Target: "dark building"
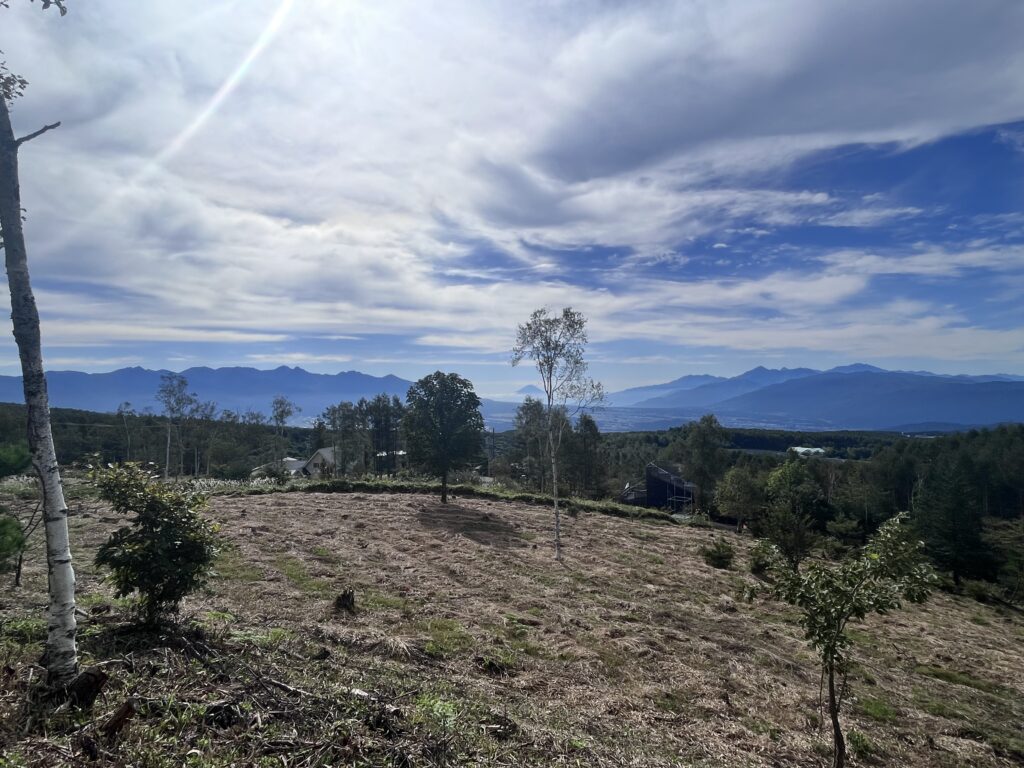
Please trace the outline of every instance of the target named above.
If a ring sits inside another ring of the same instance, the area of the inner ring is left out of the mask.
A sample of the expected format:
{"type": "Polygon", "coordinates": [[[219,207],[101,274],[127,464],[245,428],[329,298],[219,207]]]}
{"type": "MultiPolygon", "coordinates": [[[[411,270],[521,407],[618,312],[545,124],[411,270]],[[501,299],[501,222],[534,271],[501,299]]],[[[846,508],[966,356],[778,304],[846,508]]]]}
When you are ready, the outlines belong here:
{"type": "Polygon", "coordinates": [[[649,463],[645,469],[644,484],[628,485],[619,498],[622,503],[651,508],[668,509],[674,512],[688,513],[692,511],[696,490],[695,484],[688,482],[653,463],[649,463]]]}

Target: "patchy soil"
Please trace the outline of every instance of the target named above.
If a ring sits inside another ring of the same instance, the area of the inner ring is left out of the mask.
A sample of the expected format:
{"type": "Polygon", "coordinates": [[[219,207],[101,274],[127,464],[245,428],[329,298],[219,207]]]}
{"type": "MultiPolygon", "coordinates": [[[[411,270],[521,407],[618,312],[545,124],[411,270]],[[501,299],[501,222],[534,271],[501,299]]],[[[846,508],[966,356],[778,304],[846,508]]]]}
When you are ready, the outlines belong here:
{"type": "MultiPolygon", "coordinates": [[[[95,747],[96,764],[171,765],[345,765],[815,766],[829,764],[830,736],[820,724],[818,667],[788,609],[770,601],[743,601],[750,540],[727,533],[585,514],[567,521],[564,565],[553,561],[550,509],[520,504],[459,498],[445,507],[427,495],[291,494],[216,498],[210,511],[231,546],[222,556],[209,594],[187,600],[180,625],[149,635],[132,631],[90,562],[93,550],[117,524],[103,509],[81,510],[71,519],[83,606],[82,647],[86,662],[107,661],[112,683],[91,714],[24,733],[26,683],[45,628],[37,625],[45,602],[45,575],[36,552],[23,589],[0,596],[0,664],[7,664],[0,685],[0,744],[15,765],[86,764],[95,747]],[[116,739],[88,746],[87,738],[131,694],[148,704],[116,739]],[[726,537],[740,552],[733,571],[706,566],[697,550],[715,537],[726,537]],[[346,589],[354,590],[356,613],[335,610],[336,598],[346,589]]],[[[1020,615],[940,593],[927,604],[857,625],[845,719],[856,765],[945,766],[1004,766],[1024,764],[1024,620],[1020,615]]]]}

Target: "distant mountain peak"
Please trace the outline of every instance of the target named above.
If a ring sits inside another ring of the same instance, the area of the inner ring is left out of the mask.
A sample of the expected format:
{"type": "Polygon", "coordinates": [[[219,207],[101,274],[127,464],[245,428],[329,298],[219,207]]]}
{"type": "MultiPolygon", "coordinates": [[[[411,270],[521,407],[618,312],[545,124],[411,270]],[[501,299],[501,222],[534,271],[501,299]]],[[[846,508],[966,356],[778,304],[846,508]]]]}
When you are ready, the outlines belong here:
{"type": "Polygon", "coordinates": [[[862,363],[855,363],[846,365],[839,366],[829,369],[826,373],[889,373],[887,370],[873,365],[862,363]]]}
{"type": "Polygon", "coordinates": [[[516,394],[533,396],[534,395],[542,395],[544,394],[543,390],[535,385],[529,384],[517,389],[516,394]]]}

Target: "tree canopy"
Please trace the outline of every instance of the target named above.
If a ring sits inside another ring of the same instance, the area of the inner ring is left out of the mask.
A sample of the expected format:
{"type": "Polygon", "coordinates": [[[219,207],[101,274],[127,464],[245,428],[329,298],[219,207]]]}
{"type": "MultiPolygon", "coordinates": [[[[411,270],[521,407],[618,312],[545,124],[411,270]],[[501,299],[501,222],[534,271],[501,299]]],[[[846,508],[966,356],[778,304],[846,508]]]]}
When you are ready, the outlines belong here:
{"type": "Polygon", "coordinates": [[[406,410],[403,422],[410,462],[441,478],[442,486],[442,502],[447,503],[448,476],[452,471],[469,466],[481,458],[484,423],[480,410],[481,402],[470,381],[454,373],[446,374],[438,371],[415,382],[408,390],[406,410]]]}

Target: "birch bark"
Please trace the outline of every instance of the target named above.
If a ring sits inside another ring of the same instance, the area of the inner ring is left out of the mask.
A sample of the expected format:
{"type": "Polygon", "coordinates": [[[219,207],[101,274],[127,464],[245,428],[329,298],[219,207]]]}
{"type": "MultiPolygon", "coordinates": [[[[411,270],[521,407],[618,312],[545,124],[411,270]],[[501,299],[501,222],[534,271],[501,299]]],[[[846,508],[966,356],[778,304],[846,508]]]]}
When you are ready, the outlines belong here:
{"type": "Polygon", "coordinates": [[[41,484],[49,586],[48,630],[45,656],[49,685],[64,685],[76,676],[78,668],[75,608],[75,580],[69,541],[66,504],[52,435],[47,388],[43,365],[39,316],[30,281],[22,222],[18,167],[18,149],[27,139],[17,140],[14,135],[6,100],[0,96],[0,221],[11,302],[13,331],[19,352],[28,418],[28,439],[33,465],[41,484]]]}

